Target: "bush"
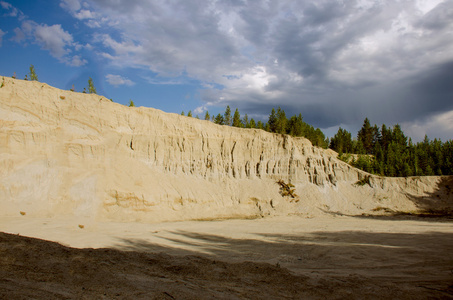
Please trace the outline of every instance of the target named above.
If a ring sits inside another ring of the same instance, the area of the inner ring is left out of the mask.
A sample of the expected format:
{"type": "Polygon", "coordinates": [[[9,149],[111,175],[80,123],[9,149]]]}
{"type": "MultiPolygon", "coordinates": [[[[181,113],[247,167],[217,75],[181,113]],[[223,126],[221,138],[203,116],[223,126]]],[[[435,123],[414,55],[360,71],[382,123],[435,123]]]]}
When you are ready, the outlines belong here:
{"type": "Polygon", "coordinates": [[[295,195],[295,190],[294,185],[290,183],[286,183],[282,180],[278,180],[277,183],[278,184],[280,185],[280,193],[283,197],[288,196],[294,198],[298,197],[296,193],[295,195]]]}

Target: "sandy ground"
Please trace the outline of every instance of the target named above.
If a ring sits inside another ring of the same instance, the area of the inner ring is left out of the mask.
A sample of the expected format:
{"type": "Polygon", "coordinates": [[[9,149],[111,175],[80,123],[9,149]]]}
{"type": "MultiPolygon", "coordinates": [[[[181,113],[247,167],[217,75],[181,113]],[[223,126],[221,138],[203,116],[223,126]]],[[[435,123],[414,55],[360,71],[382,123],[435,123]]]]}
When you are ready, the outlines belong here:
{"type": "Polygon", "coordinates": [[[0,298],[9,299],[38,298],[106,298],[180,299],[201,298],[252,298],[386,298],[415,299],[438,298],[453,299],[453,223],[451,219],[438,219],[399,217],[361,217],[327,216],[310,219],[295,216],[247,220],[161,223],[157,224],[80,222],[72,219],[52,219],[34,218],[26,216],[2,217],[0,223],[0,260],[0,298]],[[24,236],[48,240],[29,239],[24,236]]]}

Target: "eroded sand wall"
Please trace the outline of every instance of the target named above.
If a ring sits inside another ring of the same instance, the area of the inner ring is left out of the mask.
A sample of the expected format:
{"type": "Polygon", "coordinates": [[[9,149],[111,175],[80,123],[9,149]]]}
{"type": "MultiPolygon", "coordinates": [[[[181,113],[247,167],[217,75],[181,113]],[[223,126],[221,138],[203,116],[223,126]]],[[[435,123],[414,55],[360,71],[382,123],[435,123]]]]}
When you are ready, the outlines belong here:
{"type": "Polygon", "coordinates": [[[163,112],[152,108],[130,108],[113,102],[101,96],[60,90],[39,82],[16,80],[5,77],[0,92],[0,212],[7,215],[22,212],[34,215],[59,216],[75,216],[94,220],[103,219],[147,221],[244,217],[299,213],[309,215],[325,212],[359,213],[376,210],[377,206],[398,210],[417,210],[413,196],[428,197],[437,192],[442,178],[389,179],[373,177],[370,185],[359,187],[353,184],[367,175],[336,159],[336,153],[315,147],[306,139],[268,133],[261,130],[242,129],[217,125],[210,122],[163,112]],[[282,197],[277,183],[278,179],[295,184],[298,198],[282,197]]]}

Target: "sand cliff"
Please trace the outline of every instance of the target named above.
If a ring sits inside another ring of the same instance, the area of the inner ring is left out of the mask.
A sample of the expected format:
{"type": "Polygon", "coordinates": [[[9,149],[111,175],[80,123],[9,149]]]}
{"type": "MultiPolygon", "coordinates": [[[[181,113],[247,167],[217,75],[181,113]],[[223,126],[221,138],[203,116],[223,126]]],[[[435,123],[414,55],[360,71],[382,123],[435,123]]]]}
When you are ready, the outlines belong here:
{"type": "Polygon", "coordinates": [[[315,147],[306,139],[268,133],[261,130],[243,129],[217,125],[210,122],[164,112],[150,108],[125,107],[98,95],[59,90],[44,83],[18,80],[4,77],[0,93],[0,215],[16,215],[22,212],[28,215],[51,217],[75,217],[85,221],[106,220],[151,222],[224,218],[248,218],[271,215],[299,214],[309,216],[325,213],[358,214],[372,214],[398,211],[411,212],[433,210],[452,210],[453,182],[452,177],[370,178],[370,183],[360,187],[354,184],[368,174],[351,167],[336,158],[337,153],[315,147]],[[279,185],[275,182],[280,179],[295,185],[296,198],[281,195],[279,185]]]}

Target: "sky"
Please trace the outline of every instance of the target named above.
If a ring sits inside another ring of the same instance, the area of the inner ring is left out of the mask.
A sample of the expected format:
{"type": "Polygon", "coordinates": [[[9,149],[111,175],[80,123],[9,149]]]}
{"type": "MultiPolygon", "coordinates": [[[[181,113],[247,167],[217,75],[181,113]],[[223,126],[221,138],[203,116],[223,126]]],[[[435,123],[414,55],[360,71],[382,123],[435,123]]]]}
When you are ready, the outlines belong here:
{"type": "Polygon", "coordinates": [[[453,0],[320,0],[314,1],[294,0],[54,0],[0,0],[0,76],[12,76],[15,71],[18,79],[23,79],[33,64],[39,80],[62,89],[69,89],[74,85],[75,90],[81,92],[91,76],[98,93],[116,102],[127,105],[132,99],[136,106],[152,107],[168,112],[178,113],[191,111],[203,119],[206,111],[212,114],[223,113],[227,105],[256,120],[266,121],[272,108],[282,107],[288,117],[301,113],[305,122],[322,129],[326,135],[332,137],[340,127],[349,130],[354,137],[367,117],[372,124],[392,126],[399,123],[404,132],[415,141],[421,141],[426,133],[430,139],[439,138],[444,141],[453,139],[453,0]]]}

